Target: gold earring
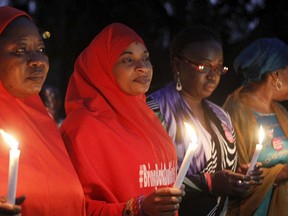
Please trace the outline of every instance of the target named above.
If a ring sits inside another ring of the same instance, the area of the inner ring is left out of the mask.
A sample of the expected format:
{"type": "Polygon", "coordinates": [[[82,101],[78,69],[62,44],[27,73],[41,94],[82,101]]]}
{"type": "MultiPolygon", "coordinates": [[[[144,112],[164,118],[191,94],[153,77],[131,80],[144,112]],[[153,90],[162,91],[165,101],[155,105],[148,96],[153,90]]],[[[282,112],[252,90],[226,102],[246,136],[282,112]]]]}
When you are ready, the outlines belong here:
{"type": "Polygon", "coordinates": [[[276,90],[281,91],[283,87],[282,83],[279,79],[278,77],[276,80],[276,90]]]}

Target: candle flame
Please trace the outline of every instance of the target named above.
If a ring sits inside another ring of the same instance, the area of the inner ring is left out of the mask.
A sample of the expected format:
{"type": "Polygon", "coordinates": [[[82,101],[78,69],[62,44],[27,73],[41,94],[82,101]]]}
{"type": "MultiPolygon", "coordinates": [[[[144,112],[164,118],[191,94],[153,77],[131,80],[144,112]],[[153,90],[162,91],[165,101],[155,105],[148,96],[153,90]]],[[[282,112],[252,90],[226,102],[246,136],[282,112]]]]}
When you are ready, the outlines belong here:
{"type": "Polygon", "coordinates": [[[10,147],[12,149],[17,149],[18,147],[19,142],[18,144],[18,142],[14,137],[7,133],[2,129],[0,129],[0,132],[2,136],[6,142],[10,147]]]}
{"type": "Polygon", "coordinates": [[[192,143],[196,143],[197,141],[197,137],[195,131],[191,125],[185,122],[184,123],[184,124],[189,135],[192,143]]]}
{"type": "Polygon", "coordinates": [[[259,144],[263,145],[262,144],[264,139],[264,131],[262,126],[261,124],[259,131],[259,144]]]}

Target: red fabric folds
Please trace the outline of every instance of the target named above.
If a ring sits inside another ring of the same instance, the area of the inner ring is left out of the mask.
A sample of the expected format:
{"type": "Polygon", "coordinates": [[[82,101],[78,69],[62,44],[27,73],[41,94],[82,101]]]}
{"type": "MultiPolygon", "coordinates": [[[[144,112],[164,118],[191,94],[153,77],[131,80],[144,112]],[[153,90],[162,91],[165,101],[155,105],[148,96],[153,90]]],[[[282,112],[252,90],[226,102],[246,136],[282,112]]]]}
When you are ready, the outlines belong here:
{"type": "Polygon", "coordinates": [[[67,113],[67,117],[62,125],[61,130],[66,146],[83,187],[87,202],[87,215],[120,215],[126,201],[142,194],[147,195],[156,189],[154,188],[172,186],[176,176],[176,155],[172,141],[155,115],[146,104],[145,95],[131,96],[121,91],[117,84],[112,71],[114,65],[122,53],[132,42],[137,41],[144,44],[142,40],[133,30],[122,24],[114,23],[104,29],[77,58],[74,71],[70,80],[67,92],[65,105],[67,113]],[[153,176],[147,177],[148,171],[153,176]]]}
{"type": "MultiPolygon", "coordinates": [[[[12,135],[19,141],[19,147],[20,151],[17,196],[25,195],[26,199],[22,206],[22,215],[36,216],[67,215],[75,216],[84,215],[84,197],[81,185],[74,170],[56,125],[48,115],[47,112],[38,95],[32,96],[25,99],[19,99],[9,94],[0,81],[0,128],[12,135]]],[[[0,135],[0,156],[1,160],[0,167],[0,194],[4,195],[7,193],[9,154],[9,148],[0,135]]]]}

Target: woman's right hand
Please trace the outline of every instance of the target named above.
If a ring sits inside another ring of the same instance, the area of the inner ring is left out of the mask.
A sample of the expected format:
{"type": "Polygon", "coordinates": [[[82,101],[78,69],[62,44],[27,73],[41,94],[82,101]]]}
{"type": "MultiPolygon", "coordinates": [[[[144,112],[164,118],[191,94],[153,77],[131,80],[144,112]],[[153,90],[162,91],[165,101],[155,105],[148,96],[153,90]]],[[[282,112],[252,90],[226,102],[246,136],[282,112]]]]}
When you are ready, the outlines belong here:
{"type": "Polygon", "coordinates": [[[143,212],[148,216],[174,216],[178,210],[183,197],[185,194],[184,189],[184,185],[182,185],[181,189],[173,188],[163,188],[156,190],[152,193],[143,199],[141,206],[143,212]]]}
{"type": "Polygon", "coordinates": [[[12,215],[16,215],[20,213],[21,211],[21,207],[20,205],[24,202],[25,198],[25,196],[22,196],[16,199],[16,203],[15,205],[8,203],[7,202],[6,198],[4,196],[0,196],[0,216],[12,215]]]}

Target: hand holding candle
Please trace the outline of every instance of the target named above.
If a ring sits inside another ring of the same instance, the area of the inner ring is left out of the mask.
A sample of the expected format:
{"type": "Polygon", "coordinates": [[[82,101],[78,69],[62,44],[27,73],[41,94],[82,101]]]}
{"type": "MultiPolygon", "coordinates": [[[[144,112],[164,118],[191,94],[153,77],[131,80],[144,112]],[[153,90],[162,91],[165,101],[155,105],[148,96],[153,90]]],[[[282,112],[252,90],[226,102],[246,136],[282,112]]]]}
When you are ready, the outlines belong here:
{"type": "Polygon", "coordinates": [[[248,170],[247,171],[246,175],[248,175],[250,171],[252,171],[254,168],[260,154],[261,150],[263,146],[262,144],[263,142],[264,136],[264,132],[261,124],[259,131],[259,142],[260,143],[256,144],[256,148],[254,153],[248,170]]]}
{"type": "Polygon", "coordinates": [[[15,204],[15,200],[17,184],[18,168],[18,164],[20,152],[20,150],[18,150],[18,141],[14,139],[15,138],[5,132],[3,131],[5,130],[0,129],[0,132],[4,139],[10,146],[11,150],[10,151],[9,170],[8,185],[8,189],[7,202],[11,204],[15,204]]]}
{"type": "Polygon", "coordinates": [[[183,160],[180,168],[175,182],[173,186],[175,188],[180,188],[186,175],[188,169],[192,159],[192,157],[198,145],[197,144],[197,138],[195,132],[192,127],[188,124],[184,122],[184,124],[187,130],[191,140],[191,144],[190,142],[189,145],[183,160]]]}

